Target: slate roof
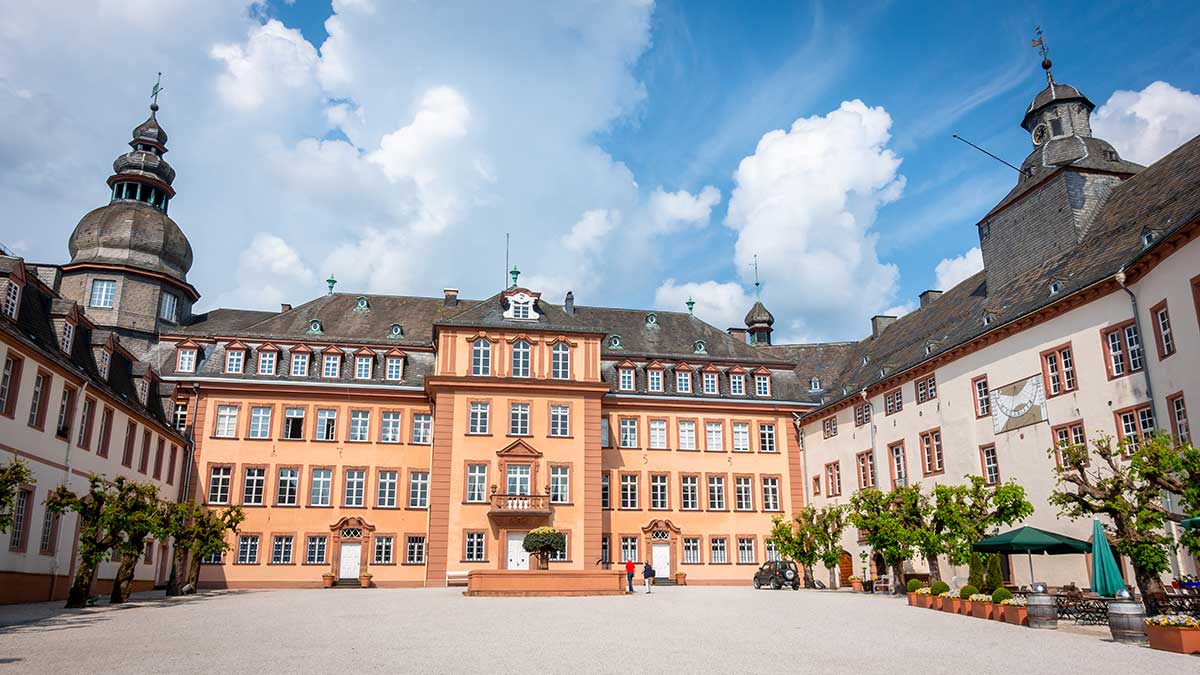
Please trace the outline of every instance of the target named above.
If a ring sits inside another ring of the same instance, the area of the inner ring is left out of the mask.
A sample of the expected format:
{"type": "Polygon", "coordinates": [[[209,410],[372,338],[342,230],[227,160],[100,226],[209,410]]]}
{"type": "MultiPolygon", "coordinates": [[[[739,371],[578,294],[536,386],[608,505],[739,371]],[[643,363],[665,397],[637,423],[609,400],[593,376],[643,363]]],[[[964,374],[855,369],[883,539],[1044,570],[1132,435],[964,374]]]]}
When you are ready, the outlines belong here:
{"type": "Polygon", "coordinates": [[[1065,84],[1054,83],[1049,85],[1037,94],[1031,102],[1026,111],[1026,118],[1052,103],[1076,100],[1084,102],[1088,107],[1089,112],[1095,108],[1093,103],[1073,86],[1065,84]]]}
{"type": "Polygon", "coordinates": [[[1022,173],[1017,185],[985,216],[984,221],[1036,186],[1053,173],[1064,167],[1133,175],[1145,168],[1141,165],[1122,159],[1110,143],[1096,137],[1071,135],[1050,140],[1033,149],[1021,164],[1022,173]]]}

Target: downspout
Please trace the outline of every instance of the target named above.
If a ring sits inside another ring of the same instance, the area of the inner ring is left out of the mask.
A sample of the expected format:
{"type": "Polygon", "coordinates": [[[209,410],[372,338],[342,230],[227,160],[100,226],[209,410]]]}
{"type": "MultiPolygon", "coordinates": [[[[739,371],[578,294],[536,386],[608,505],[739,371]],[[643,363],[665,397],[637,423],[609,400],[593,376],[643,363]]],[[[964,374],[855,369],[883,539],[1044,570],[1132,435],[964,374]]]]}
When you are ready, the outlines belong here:
{"type": "MultiPolygon", "coordinates": [[[[57,586],[57,571],[59,567],[59,554],[61,541],[55,541],[54,553],[51,559],[50,573],[51,579],[49,601],[53,601],[57,586]]],[[[69,486],[71,471],[71,453],[72,447],[71,434],[67,433],[62,484],[65,487],[69,486]]],[[[83,416],[86,394],[90,381],[84,376],[79,395],[79,416],[78,423],[82,426],[85,422],[83,416]]],[[[59,530],[56,534],[56,538],[62,540],[62,517],[59,516],[59,530]]],[[[79,428],[72,425],[71,430],[79,428]]],[[[71,576],[75,575],[72,568],[71,576]]],[[[70,563],[73,567],[74,559],[70,563]]]]}
{"type": "MultiPolygon", "coordinates": [[[[1113,277],[1129,297],[1135,326],[1143,353],[1144,366],[1142,370],[1145,382],[1146,392],[1151,408],[1153,426],[1152,431],[1158,431],[1160,427],[1150,372],[1150,361],[1146,344],[1146,335],[1142,329],[1136,294],[1126,284],[1126,276],[1123,267],[1113,277]]],[[[1177,578],[1180,573],[1180,561],[1178,555],[1178,547],[1172,545],[1172,553],[1170,559],[1172,574],[1177,578]]],[[[1169,512],[1173,512],[1171,493],[1164,491],[1163,502],[1164,508],[1169,512]]],[[[1173,542],[1178,541],[1178,535],[1174,521],[1169,521],[1168,532],[1173,542]]]]}
{"type": "MultiPolygon", "coordinates": [[[[860,392],[860,396],[864,403],[865,409],[870,412],[871,419],[869,423],[872,465],[872,470],[871,475],[874,487],[878,489],[880,465],[876,444],[876,422],[872,404],[869,399],[865,386],[860,392]]],[[[870,577],[869,570],[869,562],[864,566],[863,575],[864,579],[870,577]]]]}
{"type": "MultiPolygon", "coordinates": [[[[792,412],[793,420],[793,425],[797,434],[802,462],[802,473],[801,480],[802,494],[804,497],[804,505],[808,505],[810,498],[805,483],[809,480],[807,465],[807,453],[803,435],[802,420],[801,414],[796,412],[792,412]]],[[[797,510],[797,505],[793,505],[793,510],[797,510]]]]}

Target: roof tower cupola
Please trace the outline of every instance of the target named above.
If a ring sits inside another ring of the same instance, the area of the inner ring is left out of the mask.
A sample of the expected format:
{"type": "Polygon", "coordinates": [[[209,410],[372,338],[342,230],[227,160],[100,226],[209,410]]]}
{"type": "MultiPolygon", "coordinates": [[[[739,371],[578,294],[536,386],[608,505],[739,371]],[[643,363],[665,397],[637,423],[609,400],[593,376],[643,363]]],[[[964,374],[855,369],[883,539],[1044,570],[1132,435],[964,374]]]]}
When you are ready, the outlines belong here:
{"type": "Polygon", "coordinates": [[[761,301],[761,282],[758,276],[757,254],[755,255],[753,264],[755,280],[754,284],[756,301],[747,314],[744,319],[749,337],[749,343],[753,345],[770,345],[772,328],[774,317],[766,308],[761,301]]]}

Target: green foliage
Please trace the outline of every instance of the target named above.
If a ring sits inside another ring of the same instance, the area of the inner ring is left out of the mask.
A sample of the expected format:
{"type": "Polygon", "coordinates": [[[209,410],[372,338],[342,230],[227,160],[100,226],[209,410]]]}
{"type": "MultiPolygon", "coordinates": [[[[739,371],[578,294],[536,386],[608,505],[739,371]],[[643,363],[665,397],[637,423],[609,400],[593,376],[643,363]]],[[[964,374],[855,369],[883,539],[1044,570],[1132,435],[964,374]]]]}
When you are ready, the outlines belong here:
{"type": "Polygon", "coordinates": [[[913,547],[911,534],[897,508],[896,493],[885,493],[875,488],[865,488],[851,496],[849,520],[859,531],[871,548],[883,557],[885,564],[892,566],[911,558],[913,547]]]}
{"type": "Polygon", "coordinates": [[[822,563],[825,568],[832,570],[839,565],[842,553],[841,538],[847,526],[847,515],[845,507],[836,505],[827,505],[818,511],[812,521],[813,531],[813,540],[822,563]]]}
{"type": "Polygon", "coordinates": [[[969,564],[972,545],[983,539],[998,528],[1011,525],[1024,519],[1033,514],[1033,505],[1027,500],[1024,488],[1012,481],[989,487],[979,475],[966,475],[964,484],[954,485],[939,485],[934,488],[934,510],[933,521],[940,532],[947,556],[953,565],[969,564]]]}
{"type": "Polygon", "coordinates": [[[992,592],[992,601],[995,603],[999,603],[1005,600],[1010,599],[1013,597],[1012,593],[1005,588],[999,587],[992,592]]]}
{"type": "Polygon", "coordinates": [[[189,551],[198,558],[219,555],[230,549],[230,545],[226,540],[226,532],[231,531],[236,535],[239,525],[245,520],[245,515],[240,506],[234,505],[219,511],[188,503],[174,503],[165,505],[163,512],[163,528],[167,535],[172,537],[177,548],[189,551]]]}
{"type": "Polygon", "coordinates": [[[979,589],[975,586],[969,583],[962,587],[959,591],[961,598],[965,599],[969,599],[973,595],[979,593],[979,589]]]}
{"type": "Polygon", "coordinates": [[[977,589],[983,585],[984,568],[983,555],[977,552],[971,551],[969,559],[969,564],[968,583],[977,589]]]}
{"type": "Polygon", "coordinates": [[[815,524],[819,512],[809,504],[800,513],[795,515],[792,521],[785,520],[780,516],[774,517],[770,539],[774,541],[781,557],[795,562],[806,567],[812,566],[820,557],[819,549],[814,538],[815,524]]]}
{"type": "Polygon", "coordinates": [[[931,584],[930,591],[932,596],[937,597],[942,593],[950,591],[948,584],[942,581],[936,581],[931,584]]]}
{"type": "Polygon", "coordinates": [[[6,532],[12,524],[17,496],[17,491],[20,486],[36,482],[27,464],[22,459],[15,459],[12,463],[0,467],[0,533],[6,532]]]}
{"type": "Polygon", "coordinates": [[[999,554],[987,554],[985,557],[987,558],[986,571],[983,585],[980,587],[982,592],[988,593],[1000,588],[1003,584],[1001,562],[999,554]]]}
{"type": "MultiPolygon", "coordinates": [[[[1130,465],[1143,479],[1177,496],[1177,509],[1183,514],[1175,513],[1169,517],[1174,520],[1200,516],[1200,450],[1188,442],[1178,440],[1165,433],[1160,433],[1144,441],[1130,459],[1130,465]]],[[[1200,556],[1200,530],[1180,530],[1180,544],[1194,556],[1200,556]]]]}
{"type": "Polygon", "coordinates": [[[556,553],[564,552],[566,548],[566,542],[565,535],[551,527],[539,527],[528,533],[523,540],[523,549],[530,553],[547,556],[556,553]]]}
{"type": "Polygon", "coordinates": [[[922,582],[918,579],[913,578],[909,580],[906,588],[908,593],[915,593],[919,589],[923,587],[922,582]]]}

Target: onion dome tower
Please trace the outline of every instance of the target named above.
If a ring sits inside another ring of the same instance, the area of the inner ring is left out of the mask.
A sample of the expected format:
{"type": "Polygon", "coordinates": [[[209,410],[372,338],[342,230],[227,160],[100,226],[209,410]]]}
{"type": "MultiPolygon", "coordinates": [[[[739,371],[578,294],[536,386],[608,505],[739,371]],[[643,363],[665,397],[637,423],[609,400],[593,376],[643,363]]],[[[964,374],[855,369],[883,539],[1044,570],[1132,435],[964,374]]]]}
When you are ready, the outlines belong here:
{"type": "Polygon", "coordinates": [[[770,345],[774,317],[761,302],[761,282],[758,276],[758,270],[757,255],[755,255],[753,264],[755,281],[754,285],[756,301],[744,318],[744,322],[747,327],[747,332],[749,336],[749,345],[770,345]]]}
{"type": "Polygon", "coordinates": [[[186,321],[199,294],[185,278],[194,260],[190,243],[178,225],[168,215],[168,207],[176,192],[172,186],[176,172],[164,158],[168,136],[156,118],[159,87],[156,83],[150,117],[132,130],[131,150],[115,158],[112,175],[107,180],[110,202],[85,214],[69,238],[70,263],[64,266],[61,294],[80,303],[91,321],[134,339],[130,346],[136,347],[139,339],[148,343],[162,330],[186,321]]]}

